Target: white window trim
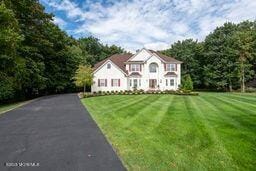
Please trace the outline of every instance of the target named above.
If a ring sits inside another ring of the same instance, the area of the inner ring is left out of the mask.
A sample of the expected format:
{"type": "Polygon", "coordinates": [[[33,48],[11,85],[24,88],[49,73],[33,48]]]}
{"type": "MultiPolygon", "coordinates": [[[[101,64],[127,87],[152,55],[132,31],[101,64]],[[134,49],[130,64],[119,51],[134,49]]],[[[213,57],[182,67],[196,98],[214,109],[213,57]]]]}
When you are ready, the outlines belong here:
{"type": "Polygon", "coordinates": [[[174,79],[170,79],[170,86],[174,86],[175,86],[175,79],[174,79]],[[173,85],[172,84],[172,80],[173,80],[173,85]]]}
{"type": "Polygon", "coordinates": [[[140,64],[131,64],[131,71],[140,71],[140,64]]]}
{"type": "Polygon", "coordinates": [[[153,63],[152,62],[149,66],[149,72],[152,73],[157,73],[157,64],[153,63]],[[151,69],[152,65],[156,65],[155,66],[154,70],[155,69],[154,71],[151,70],[152,68],[151,69]]]}
{"type": "Polygon", "coordinates": [[[176,71],[176,64],[166,64],[166,70],[169,71],[176,71]]]}
{"type": "Polygon", "coordinates": [[[111,64],[109,62],[107,65],[107,69],[111,69],[111,64]]]}
{"type": "Polygon", "coordinates": [[[138,79],[137,79],[133,79],[133,88],[135,85],[135,80],[136,80],[136,88],[138,88],[138,83],[139,83],[138,79]]]}
{"type": "Polygon", "coordinates": [[[119,87],[119,79],[112,79],[113,83],[112,87],[119,87]]]}
{"type": "Polygon", "coordinates": [[[106,79],[99,79],[100,83],[100,87],[106,87],[105,80],[106,79]]]}

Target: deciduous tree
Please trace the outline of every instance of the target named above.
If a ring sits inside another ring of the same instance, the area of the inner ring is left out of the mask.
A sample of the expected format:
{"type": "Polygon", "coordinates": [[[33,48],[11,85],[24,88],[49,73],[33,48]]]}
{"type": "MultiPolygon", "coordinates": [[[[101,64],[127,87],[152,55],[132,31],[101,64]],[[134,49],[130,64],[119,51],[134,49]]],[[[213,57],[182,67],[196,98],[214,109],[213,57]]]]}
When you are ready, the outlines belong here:
{"type": "Polygon", "coordinates": [[[74,78],[74,83],[79,87],[83,87],[83,91],[85,94],[86,86],[91,86],[93,83],[93,73],[92,75],[93,69],[88,65],[80,65],[76,72],[74,77],[73,80],[74,78]]]}

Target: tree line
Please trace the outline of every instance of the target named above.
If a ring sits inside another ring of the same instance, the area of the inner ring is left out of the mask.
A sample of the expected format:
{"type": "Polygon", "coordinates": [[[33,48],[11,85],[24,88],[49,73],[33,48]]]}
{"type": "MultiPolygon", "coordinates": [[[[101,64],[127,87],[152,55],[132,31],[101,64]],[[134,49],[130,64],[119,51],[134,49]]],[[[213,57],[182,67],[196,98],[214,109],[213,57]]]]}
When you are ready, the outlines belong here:
{"type": "Polygon", "coordinates": [[[115,45],[111,46],[104,45],[97,39],[93,37],[81,38],[77,40],[69,36],[57,26],[53,22],[53,15],[45,12],[43,7],[38,0],[25,0],[21,1],[13,0],[4,0],[0,2],[0,78],[0,102],[6,102],[15,99],[22,99],[45,94],[69,92],[77,91],[72,79],[76,70],[80,64],[94,65],[97,62],[115,53],[124,53],[123,49],[115,45]]]}
{"type": "Polygon", "coordinates": [[[182,65],[182,75],[190,75],[193,81],[194,88],[199,89],[206,89],[230,91],[241,89],[243,93],[245,90],[245,85],[251,81],[256,82],[255,71],[256,73],[256,21],[246,21],[236,24],[228,22],[222,26],[217,28],[207,36],[202,43],[192,39],[188,39],[174,43],[169,49],[162,51],[163,54],[174,57],[184,62],[182,65]]]}
{"type": "MultiPolygon", "coordinates": [[[[122,48],[114,45],[110,46],[102,44],[97,38],[91,37],[76,39],[68,35],[53,23],[53,15],[45,12],[43,7],[38,0],[2,0],[0,3],[0,91],[0,103],[4,102],[46,94],[70,92],[77,91],[74,81],[74,75],[80,64],[92,66],[99,61],[113,54],[120,53],[126,53],[122,48]]],[[[204,42],[200,42],[190,39],[176,42],[168,49],[160,52],[166,55],[174,57],[184,62],[182,65],[182,74],[186,79],[188,74],[192,79],[194,88],[199,89],[214,89],[223,90],[244,89],[246,83],[255,78],[256,64],[255,60],[256,42],[256,22],[245,21],[238,24],[226,23],[222,26],[217,28],[205,38],[204,42]]]]}

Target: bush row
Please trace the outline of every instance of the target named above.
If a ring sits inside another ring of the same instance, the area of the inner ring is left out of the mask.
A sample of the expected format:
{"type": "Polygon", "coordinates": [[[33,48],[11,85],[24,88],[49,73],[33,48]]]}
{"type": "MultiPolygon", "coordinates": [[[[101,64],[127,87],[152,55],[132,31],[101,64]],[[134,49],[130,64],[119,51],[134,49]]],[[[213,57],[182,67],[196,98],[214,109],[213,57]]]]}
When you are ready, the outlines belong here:
{"type": "Polygon", "coordinates": [[[254,87],[247,87],[246,90],[246,92],[251,93],[256,92],[256,88],[254,87]]]}
{"type": "Polygon", "coordinates": [[[193,92],[189,90],[176,90],[178,91],[171,90],[159,91],[161,90],[153,91],[149,91],[137,90],[133,91],[129,90],[122,91],[123,90],[119,91],[101,91],[90,93],[88,93],[88,92],[81,96],[85,98],[92,97],[108,95],[132,95],[149,94],[167,94],[184,95],[190,95],[195,96],[200,95],[196,92],[193,92]]]}

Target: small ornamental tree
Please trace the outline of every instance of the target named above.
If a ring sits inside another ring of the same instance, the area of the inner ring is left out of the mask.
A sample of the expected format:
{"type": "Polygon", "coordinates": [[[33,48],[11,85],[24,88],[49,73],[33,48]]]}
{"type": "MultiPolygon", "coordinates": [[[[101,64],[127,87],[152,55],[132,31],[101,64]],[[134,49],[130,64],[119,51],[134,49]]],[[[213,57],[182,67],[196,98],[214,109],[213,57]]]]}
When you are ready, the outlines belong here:
{"type": "Polygon", "coordinates": [[[85,90],[86,86],[91,86],[93,82],[93,73],[92,75],[93,69],[90,67],[92,66],[86,65],[79,65],[79,67],[76,71],[75,76],[72,78],[76,81],[73,82],[79,87],[83,87],[83,93],[85,93],[85,90]]]}
{"type": "Polygon", "coordinates": [[[191,78],[189,74],[185,74],[187,75],[184,75],[183,79],[182,88],[185,90],[193,90],[193,83],[191,78]]]}

